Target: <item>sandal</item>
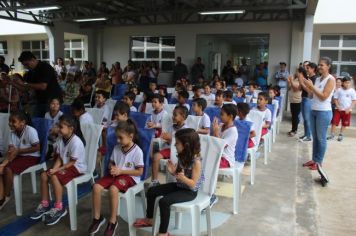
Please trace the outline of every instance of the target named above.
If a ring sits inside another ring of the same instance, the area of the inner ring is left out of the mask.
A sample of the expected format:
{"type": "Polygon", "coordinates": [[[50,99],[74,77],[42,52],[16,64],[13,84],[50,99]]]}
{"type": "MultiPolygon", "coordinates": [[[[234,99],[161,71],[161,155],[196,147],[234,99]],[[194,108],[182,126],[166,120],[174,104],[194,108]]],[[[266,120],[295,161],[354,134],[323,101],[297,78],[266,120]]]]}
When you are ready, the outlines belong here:
{"type": "Polygon", "coordinates": [[[141,218],[143,219],[138,219],[134,222],[133,226],[136,228],[138,228],[151,227],[152,225],[150,222],[149,224],[145,218],[141,218]]]}

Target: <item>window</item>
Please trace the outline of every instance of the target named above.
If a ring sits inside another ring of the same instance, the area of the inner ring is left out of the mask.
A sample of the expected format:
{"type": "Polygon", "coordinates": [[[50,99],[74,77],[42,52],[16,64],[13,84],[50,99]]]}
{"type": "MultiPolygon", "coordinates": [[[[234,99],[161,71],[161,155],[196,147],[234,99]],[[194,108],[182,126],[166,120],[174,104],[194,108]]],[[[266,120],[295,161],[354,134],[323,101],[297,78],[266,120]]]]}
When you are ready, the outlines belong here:
{"type": "Polygon", "coordinates": [[[130,57],[135,64],[139,64],[144,61],[154,61],[158,64],[161,71],[172,71],[175,63],[175,37],[173,36],[156,37],[142,36],[132,36],[130,42],[130,57]]]}
{"type": "Polygon", "coordinates": [[[331,58],[333,60],[333,64],[332,68],[334,73],[335,73],[339,76],[346,76],[344,75],[354,76],[356,73],[356,35],[322,35],[320,39],[319,46],[320,57],[326,56],[331,58]]]}
{"type": "Polygon", "coordinates": [[[64,55],[66,63],[70,62],[69,61],[69,58],[73,58],[77,66],[80,67],[85,60],[86,60],[85,57],[84,40],[82,39],[71,39],[69,40],[65,40],[64,45],[64,55]]]}
{"type": "Polygon", "coordinates": [[[0,55],[6,55],[8,53],[7,50],[7,41],[0,41],[0,55]]]}
{"type": "Polygon", "coordinates": [[[48,62],[49,64],[49,51],[48,40],[33,40],[31,41],[22,41],[22,50],[25,51],[30,51],[34,54],[37,59],[48,62]]]}

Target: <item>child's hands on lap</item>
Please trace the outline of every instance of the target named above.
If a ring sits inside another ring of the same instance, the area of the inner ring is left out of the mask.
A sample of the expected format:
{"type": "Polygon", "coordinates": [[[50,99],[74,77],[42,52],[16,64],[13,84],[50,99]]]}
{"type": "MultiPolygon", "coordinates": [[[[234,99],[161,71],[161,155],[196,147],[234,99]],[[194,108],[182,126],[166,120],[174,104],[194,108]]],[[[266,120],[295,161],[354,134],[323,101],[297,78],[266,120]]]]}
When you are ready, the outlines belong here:
{"type": "Polygon", "coordinates": [[[177,164],[172,164],[174,163],[170,160],[168,160],[167,167],[168,171],[172,174],[174,174],[176,172],[177,164]]]}
{"type": "Polygon", "coordinates": [[[161,134],[161,139],[165,140],[169,140],[170,138],[170,134],[165,132],[161,134]]]}
{"type": "Polygon", "coordinates": [[[121,174],[121,169],[117,168],[119,167],[113,166],[110,168],[110,174],[113,176],[117,176],[121,174]]]}
{"type": "Polygon", "coordinates": [[[219,128],[220,128],[219,124],[218,119],[216,116],[213,121],[213,128],[212,126],[213,130],[213,134],[215,134],[219,133],[219,128]]]}
{"type": "Polygon", "coordinates": [[[154,128],[154,123],[152,122],[147,122],[147,127],[150,128],[154,128]]]}
{"type": "Polygon", "coordinates": [[[59,168],[52,168],[50,169],[49,169],[48,173],[51,175],[53,175],[59,171],[59,168]]]}
{"type": "Polygon", "coordinates": [[[182,182],[184,179],[185,177],[183,169],[182,171],[176,174],[176,176],[175,176],[177,180],[182,182]]]}

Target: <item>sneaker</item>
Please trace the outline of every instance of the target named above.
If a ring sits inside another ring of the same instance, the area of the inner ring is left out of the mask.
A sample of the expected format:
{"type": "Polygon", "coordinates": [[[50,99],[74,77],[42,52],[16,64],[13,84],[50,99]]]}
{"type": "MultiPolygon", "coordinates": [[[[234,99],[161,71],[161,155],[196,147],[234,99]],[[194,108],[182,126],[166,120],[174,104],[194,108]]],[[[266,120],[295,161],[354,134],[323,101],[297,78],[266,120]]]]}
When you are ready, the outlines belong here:
{"type": "Polygon", "coordinates": [[[89,234],[93,235],[98,232],[103,224],[105,223],[106,219],[102,216],[101,215],[99,219],[96,219],[94,218],[91,225],[90,226],[88,232],[89,234]]]}
{"type": "Polygon", "coordinates": [[[303,137],[304,138],[300,139],[300,141],[304,142],[308,142],[313,140],[309,137],[305,137],[307,136],[303,137]]]}
{"type": "Polygon", "coordinates": [[[327,139],[328,140],[333,140],[334,139],[334,135],[332,134],[328,136],[327,139]]]}
{"type": "Polygon", "coordinates": [[[339,134],[337,140],[337,141],[341,142],[343,139],[343,134],[339,134]]]}
{"type": "Polygon", "coordinates": [[[210,199],[210,208],[214,207],[212,206],[215,205],[218,201],[218,197],[214,194],[213,194],[210,199]]]}
{"type": "Polygon", "coordinates": [[[160,182],[158,180],[155,180],[151,181],[151,182],[148,187],[149,188],[154,187],[160,185],[160,182]]]}
{"type": "Polygon", "coordinates": [[[324,188],[329,181],[329,179],[326,173],[322,168],[320,164],[317,163],[317,168],[319,175],[320,173],[321,179],[321,183],[324,188]]]}
{"type": "Polygon", "coordinates": [[[314,162],[315,161],[311,160],[310,161],[303,163],[303,167],[308,167],[314,164],[314,162]]]}
{"type": "Polygon", "coordinates": [[[288,133],[289,138],[290,137],[294,137],[296,134],[296,132],[291,131],[289,132],[288,133]]]}
{"type": "Polygon", "coordinates": [[[299,139],[301,140],[305,138],[307,136],[304,135],[302,136],[300,136],[299,139]]]}
{"type": "Polygon", "coordinates": [[[105,236],[111,236],[115,234],[115,230],[116,230],[118,224],[117,222],[114,224],[109,222],[106,229],[104,233],[105,236]]]}
{"type": "Polygon", "coordinates": [[[7,197],[6,195],[6,197],[0,200],[0,210],[4,208],[3,207],[7,204],[10,199],[10,197],[7,197]]]}
{"type": "Polygon", "coordinates": [[[317,170],[317,163],[314,163],[308,167],[310,168],[308,169],[313,170],[317,170]]]}
{"type": "Polygon", "coordinates": [[[30,218],[34,220],[36,220],[40,218],[48,212],[49,212],[51,208],[50,207],[50,206],[45,207],[41,204],[39,204],[35,211],[31,214],[30,218]]]}
{"type": "Polygon", "coordinates": [[[48,225],[53,225],[59,222],[59,220],[67,214],[67,211],[65,207],[64,207],[60,210],[56,208],[51,208],[45,216],[45,224],[48,225]]]}

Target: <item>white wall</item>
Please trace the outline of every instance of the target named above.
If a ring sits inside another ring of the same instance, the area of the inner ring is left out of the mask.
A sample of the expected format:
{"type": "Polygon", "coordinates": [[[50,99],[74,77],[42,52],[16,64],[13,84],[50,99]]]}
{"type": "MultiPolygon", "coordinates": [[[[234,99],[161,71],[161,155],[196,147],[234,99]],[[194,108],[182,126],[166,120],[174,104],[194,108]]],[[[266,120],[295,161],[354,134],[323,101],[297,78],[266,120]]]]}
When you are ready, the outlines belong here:
{"type": "Polygon", "coordinates": [[[119,60],[124,66],[129,58],[129,50],[130,36],[176,36],[176,56],[181,56],[184,63],[191,66],[194,61],[196,50],[196,36],[199,34],[259,34],[270,34],[269,45],[269,68],[270,76],[278,67],[280,61],[286,61],[289,65],[290,59],[291,35],[291,22],[264,22],[260,23],[252,22],[250,23],[227,23],[205,24],[172,25],[150,26],[120,27],[112,27],[103,29],[103,58],[109,64],[119,60]]]}

